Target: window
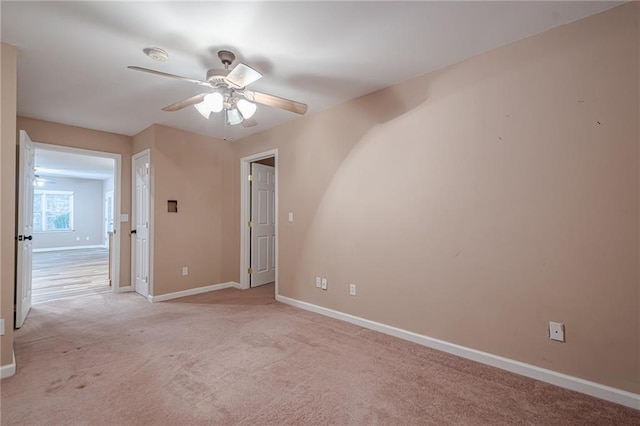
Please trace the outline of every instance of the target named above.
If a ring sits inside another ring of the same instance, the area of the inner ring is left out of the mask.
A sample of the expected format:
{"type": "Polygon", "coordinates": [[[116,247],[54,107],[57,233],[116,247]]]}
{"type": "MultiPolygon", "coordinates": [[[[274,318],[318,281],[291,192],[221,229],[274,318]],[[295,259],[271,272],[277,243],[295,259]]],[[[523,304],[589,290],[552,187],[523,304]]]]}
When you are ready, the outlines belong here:
{"type": "Polygon", "coordinates": [[[71,231],[73,228],[73,207],[74,193],[70,191],[34,190],[33,219],[34,231],[71,231]]]}

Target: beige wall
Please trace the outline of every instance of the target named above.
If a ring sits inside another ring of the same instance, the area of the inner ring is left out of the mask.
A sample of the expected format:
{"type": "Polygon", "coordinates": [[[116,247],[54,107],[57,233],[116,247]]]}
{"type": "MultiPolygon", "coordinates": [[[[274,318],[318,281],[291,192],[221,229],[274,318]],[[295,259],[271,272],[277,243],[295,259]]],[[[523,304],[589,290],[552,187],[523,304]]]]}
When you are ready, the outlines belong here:
{"type": "Polygon", "coordinates": [[[151,149],[154,147],[155,139],[155,132],[156,126],[152,125],[147,128],[134,136],[132,142],[133,140],[133,148],[132,153],[135,154],[139,153],[146,149],[151,149]]]}
{"type": "Polygon", "coordinates": [[[134,151],[138,152],[150,147],[151,161],[151,194],[153,210],[153,296],[209,285],[238,280],[238,270],[233,268],[234,262],[228,259],[238,257],[238,250],[230,254],[227,248],[240,238],[225,224],[233,221],[231,214],[236,210],[231,202],[235,179],[232,173],[233,153],[229,142],[178,130],[159,125],[154,125],[134,137],[134,151]],[[178,213],[168,213],[167,200],[178,200],[178,213]],[[188,267],[190,273],[183,277],[181,272],[184,266],[188,267]]]}
{"type": "MultiPolygon", "coordinates": [[[[19,130],[25,130],[34,142],[85,149],[121,155],[121,214],[131,214],[131,170],[132,138],[128,136],[77,127],[23,117],[18,117],[17,124],[19,130]]],[[[130,222],[122,222],[120,230],[120,287],[130,286],[131,278],[130,259],[131,255],[130,236],[130,222]]]]}
{"type": "Polygon", "coordinates": [[[0,339],[0,364],[4,366],[13,363],[14,290],[15,230],[15,201],[16,197],[15,184],[16,156],[16,92],[17,88],[16,71],[16,49],[2,42],[0,50],[1,80],[0,92],[1,96],[0,125],[0,197],[3,201],[0,206],[0,316],[5,322],[5,334],[0,339]]]}
{"type": "Polygon", "coordinates": [[[633,392],[640,392],[639,251],[638,4],[629,4],[476,57],[436,72],[236,142],[235,175],[241,156],[279,148],[279,288],[281,294],[404,329],[633,392]],[[566,324],[566,343],[551,342],[546,335],[549,320],[566,324]],[[328,292],[314,287],[314,276],[328,277],[328,292]],[[350,281],[358,285],[358,297],[347,296],[350,281]],[[286,220],[287,211],[296,213],[293,224],[286,220]]]}

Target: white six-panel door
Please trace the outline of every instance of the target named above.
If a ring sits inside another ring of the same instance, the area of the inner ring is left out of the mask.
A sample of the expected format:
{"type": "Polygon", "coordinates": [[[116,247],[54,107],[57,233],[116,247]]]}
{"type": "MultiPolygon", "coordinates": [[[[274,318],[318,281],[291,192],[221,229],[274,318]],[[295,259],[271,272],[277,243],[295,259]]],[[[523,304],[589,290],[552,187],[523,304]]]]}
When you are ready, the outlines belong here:
{"type": "Polygon", "coordinates": [[[17,254],[16,310],[15,327],[20,328],[23,324],[31,307],[32,277],[32,249],[33,227],[33,206],[35,171],[35,147],[26,132],[21,130],[20,135],[19,165],[18,176],[18,219],[17,254]]]}
{"type": "Polygon", "coordinates": [[[251,264],[252,272],[250,280],[251,288],[275,281],[275,167],[252,163],[251,168],[251,219],[252,223],[251,234],[251,264]]]}
{"type": "Polygon", "coordinates": [[[134,156],[133,163],[133,168],[134,190],[133,199],[134,205],[132,223],[133,227],[132,232],[132,239],[134,243],[133,263],[134,271],[134,291],[145,297],[149,296],[149,261],[150,257],[149,246],[150,190],[149,184],[150,178],[149,173],[150,165],[149,152],[144,153],[134,156]]]}

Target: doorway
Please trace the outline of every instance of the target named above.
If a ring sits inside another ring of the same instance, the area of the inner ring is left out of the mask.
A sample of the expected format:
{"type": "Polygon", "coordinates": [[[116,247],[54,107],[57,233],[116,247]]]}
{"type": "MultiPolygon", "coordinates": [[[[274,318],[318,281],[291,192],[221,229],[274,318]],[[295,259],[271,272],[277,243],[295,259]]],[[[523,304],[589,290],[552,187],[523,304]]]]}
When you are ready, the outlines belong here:
{"type": "Polygon", "coordinates": [[[114,236],[115,162],[114,158],[40,144],[36,144],[34,167],[33,236],[32,302],[36,304],[66,298],[111,292],[112,288],[115,240],[104,237],[110,233],[114,236]]]}
{"type": "Polygon", "coordinates": [[[249,230],[251,247],[250,254],[250,287],[252,288],[275,282],[275,174],[274,157],[256,161],[251,163],[250,196],[251,225],[249,230]]]}
{"type": "Polygon", "coordinates": [[[241,229],[241,269],[240,273],[241,289],[247,289],[273,283],[275,294],[278,290],[278,240],[277,236],[278,222],[278,153],[277,149],[241,158],[241,218],[243,225],[241,229]]]}
{"type": "MultiPolygon", "coordinates": [[[[26,132],[20,131],[21,143],[20,157],[29,157],[33,160],[21,161],[18,181],[20,197],[18,208],[19,235],[26,241],[28,229],[29,244],[18,241],[18,254],[22,266],[17,268],[16,303],[16,325],[20,326],[24,320],[32,303],[38,303],[65,298],[119,290],[119,238],[114,238],[105,246],[104,210],[103,201],[106,193],[111,191],[111,219],[120,215],[120,185],[121,155],[41,143],[30,141],[26,132]],[[23,139],[28,149],[23,151],[23,139]]],[[[112,233],[119,235],[120,230],[119,221],[113,220],[112,233]]]]}

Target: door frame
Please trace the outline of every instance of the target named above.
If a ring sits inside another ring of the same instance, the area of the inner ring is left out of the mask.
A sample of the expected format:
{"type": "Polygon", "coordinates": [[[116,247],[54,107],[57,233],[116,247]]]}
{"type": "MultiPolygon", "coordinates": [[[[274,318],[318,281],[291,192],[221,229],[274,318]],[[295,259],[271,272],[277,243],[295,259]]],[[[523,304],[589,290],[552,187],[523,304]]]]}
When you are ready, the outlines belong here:
{"type": "Polygon", "coordinates": [[[121,154],[111,153],[86,149],[70,147],[38,142],[34,142],[34,146],[36,150],[44,150],[106,158],[114,160],[114,168],[113,172],[114,184],[114,199],[113,203],[114,225],[114,229],[115,235],[113,247],[113,260],[110,272],[112,279],[112,291],[117,294],[120,290],[120,265],[121,215],[121,154]]]}
{"type": "MultiPolygon", "coordinates": [[[[149,243],[148,258],[149,272],[148,293],[146,297],[149,302],[154,294],[154,228],[153,185],[153,180],[154,172],[151,154],[151,150],[147,148],[132,155],[131,160],[131,183],[132,187],[131,191],[131,223],[133,227],[136,212],[135,209],[136,185],[135,176],[135,160],[147,154],[149,161],[149,226],[148,233],[149,243]]],[[[131,290],[135,292],[135,260],[135,239],[131,237],[131,290]]]]}
{"type": "Polygon", "coordinates": [[[275,167],[270,165],[261,164],[260,161],[250,163],[251,173],[252,179],[250,183],[251,194],[250,199],[251,222],[250,235],[251,247],[250,268],[253,272],[250,276],[250,280],[249,287],[254,288],[266,284],[275,282],[275,224],[276,220],[275,215],[275,167]],[[267,202],[264,206],[259,200],[259,193],[260,189],[265,189],[265,185],[268,190],[267,202]],[[266,231],[267,240],[266,253],[261,253],[259,240],[260,236],[265,236],[264,231],[266,231]],[[266,255],[267,270],[260,271],[260,257],[266,255]],[[261,208],[265,210],[267,220],[265,224],[260,224],[261,208]],[[267,174],[267,180],[262,182],[261,173],[267,174]]]}
{"type": "Polygon", "coordinates": [[[275,242],[275,295],[278,296],[279,256],[279,204],[278,200],[279,194],[279,185],[278,166],[279,162],[278,155],[278,149],[271,150],[247,156],[240,159],[240,179],[241,183],[240,192],[240,197],[241,205],[240,212],[241,216],[240,237],[240,285],[241,289],[249,289],[249,278],[248,269],[250,265],[250,251],[251,245],[248,224],[251,218],[250,199],[251,195],[250,184],[248,177],[250,173],[250,163],[256,161],[272,157],[274,158],[275,178],[275,231],[276,235],[275,242]]]}
{"type": "Polygon", "coordinates": [[[113,210],[114,203],[114,199],[115,195],[113,190],[103,192],[103,210],[105,214],[104,220],[105,222],[104,230],[105,244],[104,243],[105,248],[109,248],[109,227],[107,211],[107,199],[111,197],[111,204],[113,217],[114,229],[115,229],[116,218],[115,213],[113,210]]]}

